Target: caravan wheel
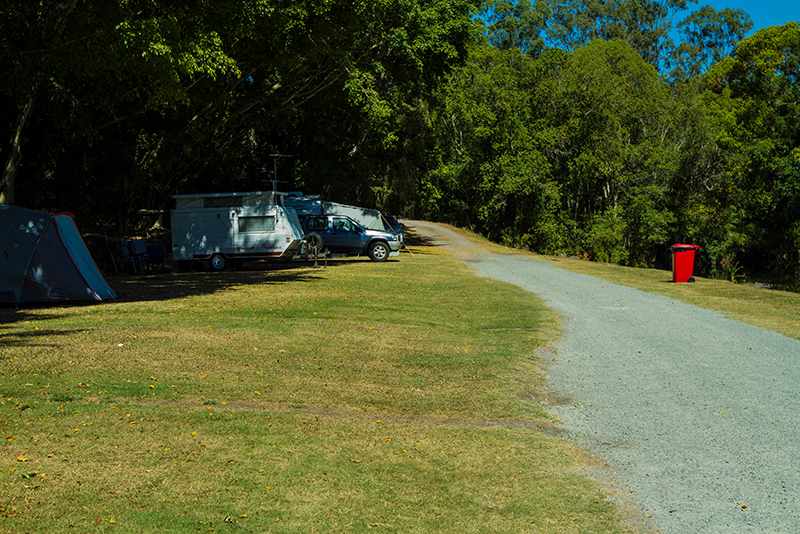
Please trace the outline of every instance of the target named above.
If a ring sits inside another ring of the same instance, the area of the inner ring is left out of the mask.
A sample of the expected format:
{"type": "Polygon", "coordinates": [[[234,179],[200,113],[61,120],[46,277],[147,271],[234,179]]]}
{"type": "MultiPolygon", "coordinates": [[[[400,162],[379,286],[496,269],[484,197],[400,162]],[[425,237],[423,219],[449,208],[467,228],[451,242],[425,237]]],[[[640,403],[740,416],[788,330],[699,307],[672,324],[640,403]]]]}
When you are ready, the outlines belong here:
{"type": "Polygon", "coordinates": [[[226,266],[226,260],[224,256],[220,254],[213,254],[209,261],[209,266],[212,271],[219,272],[225,270],[226,266]]]}

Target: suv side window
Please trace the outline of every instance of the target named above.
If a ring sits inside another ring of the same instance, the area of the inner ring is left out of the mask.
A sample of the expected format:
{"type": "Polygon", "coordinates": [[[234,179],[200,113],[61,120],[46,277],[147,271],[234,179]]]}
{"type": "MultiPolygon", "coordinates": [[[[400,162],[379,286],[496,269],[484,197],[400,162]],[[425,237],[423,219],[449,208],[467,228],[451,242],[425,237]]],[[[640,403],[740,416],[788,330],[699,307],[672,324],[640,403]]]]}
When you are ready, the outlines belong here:
{"type": "Polygon", "coordinates": [[[337,232],[342,232],[353,233],[357,230],[350,220],[343,218],[333,218],[333,230],[337,232]]]}
{"type": "Polygon", "coordinates": [[[311,216],[304,219],[303,224],[307,232],[324,232],[327,227],[327,218],[323,217],[315,216],[311,216]]]}

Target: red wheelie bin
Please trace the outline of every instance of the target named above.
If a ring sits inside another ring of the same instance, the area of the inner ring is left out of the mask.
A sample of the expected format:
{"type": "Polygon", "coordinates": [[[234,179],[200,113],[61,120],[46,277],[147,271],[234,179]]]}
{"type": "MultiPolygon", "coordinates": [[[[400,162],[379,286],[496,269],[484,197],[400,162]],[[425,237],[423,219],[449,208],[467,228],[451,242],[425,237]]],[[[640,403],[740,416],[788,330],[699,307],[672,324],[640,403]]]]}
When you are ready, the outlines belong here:
{"type": "Polygon", "coordinates": [[[673,283],[680,283],[695,282],[693,278],[696,254],[702,247],[692,244],[677,243],[671,247],[673,259],[673,283]]]}

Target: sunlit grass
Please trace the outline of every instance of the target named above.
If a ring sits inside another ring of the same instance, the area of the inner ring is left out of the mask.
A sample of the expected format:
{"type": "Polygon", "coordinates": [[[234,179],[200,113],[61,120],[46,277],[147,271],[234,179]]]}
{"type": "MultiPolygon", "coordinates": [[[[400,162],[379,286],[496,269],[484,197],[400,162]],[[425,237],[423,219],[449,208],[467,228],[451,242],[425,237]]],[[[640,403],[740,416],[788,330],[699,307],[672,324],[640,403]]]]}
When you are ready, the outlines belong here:
{"type": "Polygon", "coordinates": [[[0,340],[0,530],[49,532],[102,530],[132,532],[246,531],[251,532],[604,532],[620,530],[619,516],[603,492],[580,474],[588,459],[554,433],[554,422],[543,409],[543,376],[533,352],[558,334],[554,317],[541,303],[519,289],[473,277],[462,264],[430,248],[388,264],[342,263],[326,268],[253,273],[166,275],[142,280],[150,289],[182,286],[180,298],[4,314],[0,340]]]}

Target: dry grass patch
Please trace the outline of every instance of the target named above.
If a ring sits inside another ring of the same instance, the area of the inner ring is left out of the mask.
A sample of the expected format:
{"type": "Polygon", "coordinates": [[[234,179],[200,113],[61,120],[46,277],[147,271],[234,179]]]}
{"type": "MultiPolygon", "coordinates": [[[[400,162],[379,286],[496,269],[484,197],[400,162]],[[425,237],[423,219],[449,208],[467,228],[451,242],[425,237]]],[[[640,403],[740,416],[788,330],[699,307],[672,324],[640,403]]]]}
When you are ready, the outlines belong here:
{"type": "MultiPolygon", "coordinates": [[[[199,273],[142,279],[151,300],[97,307],[35,310],[6,315],[0,335],[0,531],[61,531],[170,532],[243,530],[253,532],[431,532],[605,532],[622,530],[617,513],[600,488],[580,475],[583,455],[553,434],[553,421],[543,408],[542,373],[533,351],[556,334],[555,318],[541,303],[516,288],[473,277],[462,264],[436,251],[381,265],[364,262],[339,262],[326,269],[224,274],[215,279],[199,273]],[[168,288],[171,280],[180,285],[181,295],[166,300],[152,287],[168,288]]],[[[135,279],[125,288],[132,297],[135,279]]]]}

